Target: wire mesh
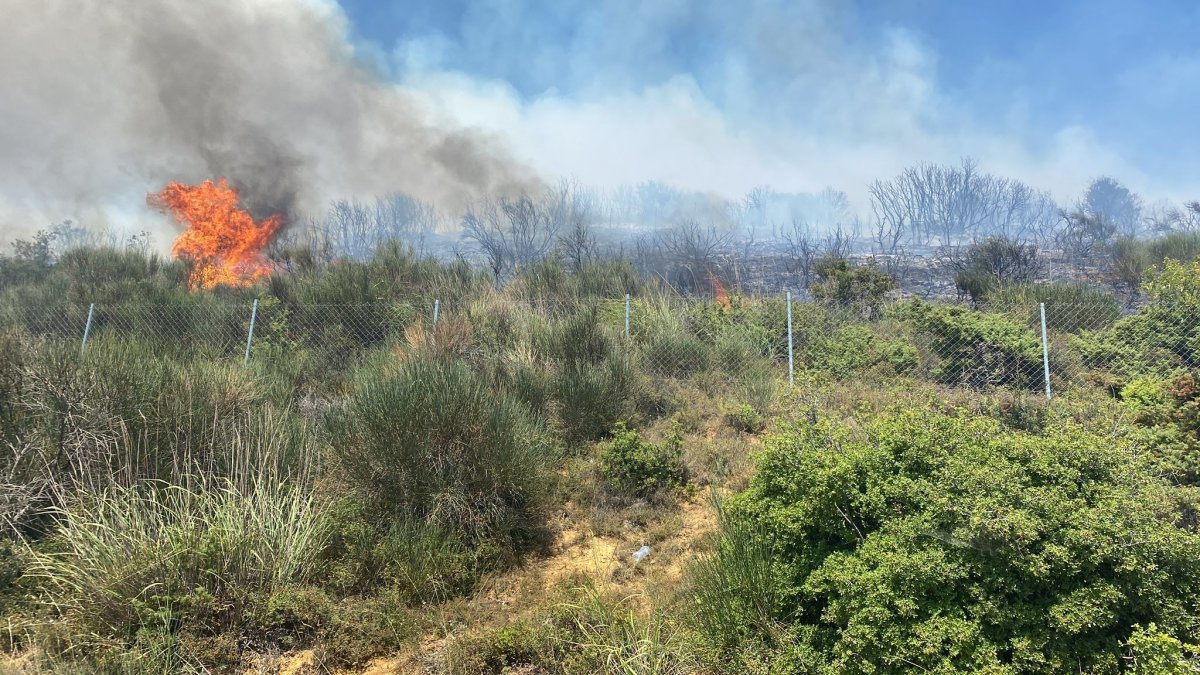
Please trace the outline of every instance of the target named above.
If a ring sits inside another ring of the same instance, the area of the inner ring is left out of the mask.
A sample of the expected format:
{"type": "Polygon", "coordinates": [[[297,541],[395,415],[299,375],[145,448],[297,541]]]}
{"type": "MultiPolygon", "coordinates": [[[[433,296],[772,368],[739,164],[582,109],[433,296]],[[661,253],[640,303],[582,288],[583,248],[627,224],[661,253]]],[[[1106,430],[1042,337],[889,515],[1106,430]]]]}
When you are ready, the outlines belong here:
{"type": "MultiPolygon", "coordinates": [[[[1200,324],[1191,310],[1158,304],[1129,307],[1110,299],[1092,302],[1020,299],[975,306],[906,300],[871,306],[793,301],[790,333],[784,295],[748,299],[708,299],[654,296],[610,299],[600,303],[597,318],[613,338],[622,341],[641,369],[652,376],[681,379],[702,376],[716,382],[735,382],[748,378],[788,376],[790,339],[795,373],[819,372],[843,378],[865,373],[924,377],[948,386],[978,388],[1005,387],[1035,391],[1045,388],[1047,365],[1054,389],[1143,372],[1163,373],[1200,366],[1200,324]],[[1045,307],[1046,341],[1041,336],[1041,311],[1045,307]]],[[[433,301],[423,310],[408,303],[336,304],[285,303],[268,298],[253,313],[251,303],[131,304],[96,304],[88,329],[89,304],[64,304],[48,307],[13,304],[0,309],[1,321],[39,338],[83,347],[85,328],[89,345],[135,340],[153,351],[186,358],[243,359],[254,320],[251,361],[316,359],[326,369],[348,369],[382,348],[412,341],[414,334],[431,333],[433,301]]],[[[442,326],[463,333],[472,331],[470,308],[439,303],[442,326]]],[[[478,335],[474,351],[503,350],[512,342],[478,335]]]]}

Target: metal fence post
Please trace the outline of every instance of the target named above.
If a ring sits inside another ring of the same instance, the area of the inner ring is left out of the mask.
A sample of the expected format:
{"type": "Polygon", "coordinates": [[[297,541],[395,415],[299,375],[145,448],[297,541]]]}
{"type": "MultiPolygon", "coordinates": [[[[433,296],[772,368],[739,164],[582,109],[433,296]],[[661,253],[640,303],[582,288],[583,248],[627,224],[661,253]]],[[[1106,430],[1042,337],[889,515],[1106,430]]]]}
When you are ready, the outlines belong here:
{"type": "Polygon", "coordinates": [[[85,352],[90,332],[93,322],[95,304],[91,302],[89,309],[83,334],[81,346],[81,355],[85,352]]]}
{"type": "Polygon", "coordinates": [[[624,325],[625,329],[625,336],[628,340],[630,336],[630,324],[631,302],[631,296],[628,292],[625,296],[625,313],[624,317],[625,323],[624,325]]]}
{"type": "Polygon", "coordinates": [[[792,309],[792,300],[790,291],[786,292],[787,314],[787,329],[788,351],[788,376],[789,386],[794,386],[794,369],[793,346],[792,309]]]}
{"type": "Polygon", "coordinates": [[[436,327],[439,319],[440,307],[440,299],[435,299],[435,302],[433,310],[432,323],[432,329],[436,332],[436,327]]]}
{"type": "Polygon", "coordinates": [[[1041,335],[1043,351],[1043,365],[1044,371],[1045,393],[1048,401],[1051,397],[1051,391],[1050,374],[1048,356],[1048,349],[1047,330],[1045,306],[1044,303],[1040,303],[1041,329],[1041,335]]]}
{"type": "Polygon", "coordinates": [[[252,307],[252,315],[249,327],[244,360],[244,364],[248,364],[250,359],[252,343],[256,320],[257,313],[258,299],[254,299],[252,307]]]}

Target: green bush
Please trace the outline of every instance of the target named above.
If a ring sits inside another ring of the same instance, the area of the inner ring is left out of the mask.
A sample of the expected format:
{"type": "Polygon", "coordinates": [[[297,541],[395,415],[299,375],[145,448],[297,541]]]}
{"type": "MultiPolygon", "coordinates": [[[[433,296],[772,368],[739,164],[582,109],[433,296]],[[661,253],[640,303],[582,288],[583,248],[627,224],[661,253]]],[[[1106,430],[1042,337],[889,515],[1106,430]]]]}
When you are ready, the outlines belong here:
{"type": "Polygon", "coordinates": [[[1073,341],[1073,346],[1080,354],[1085,365],[1104,374],[1102,378],[1112,389],[1117,390],[1132,378],[1142,374],[1164,377],[1180,369],[1193,369],[1200,365],[1200,323],[1195,320],[1200,304],[1200,264],[1183,265],[1168,259],[1162,269],[1150,273],[1142,287],[1151,301],[1135,314],[1121,319],[1103,330],[1084,332],[1073,341]]]}
{"type": "Polygon", "coordinates": [[[677,432],[663,443],[655,444],[644,442],[636,432],[619,423],[614,430],[611,439],[601,448],[600,471],[608,489],[615,495],[645,498],[652,497],[661,492],[683,488],[688,483],[688,472],[682,457],[682,436],[677,432]]]}
{"type": "Polygon", "coordinates": [[[385,511],[418,521],[427,520],[473,536],[498,536],[519,550],[540,537],[544,502],[550,483],[548,467],[558,453],[544,426],[527,406],[502,392],[498,392],[460,362],[413,360],[394,368],[382,363],[357,372],[354,389],[344,403],[327,417],[334,453],[349,479],[385,511]]]}
{"type": "Polygon", "coordinates": [[[1156,467],[1165,476],[1182,484],[1195,485],[1200,481],[1200,388],[1193,373],[1183,372],[1167,378],[1141,376],[1133,379],[1121,389],[1120,396],[1125,407],[1133,413],[1135,422],[1147,429],[1145,441],[1156,461],[1156,467]]]}
{"type": "Polygon", "coordinates": [[[326,514],[331,535],[321,561],[325,569],[322,585],[341,596],[366,595],[380,588],[387,588],[406,606],[426,605],[457,597],[470,590],[488,561],[478,559],[478,550],[469,546],[462,534],[435,524],[388,516],[372,510],[360,495],[348,495],[332,504],[326,514]]]}
{"type": "Polygon", "coordinates": [[[894,339],[885,342],[881,350],[882,357],[892,368],[896,374],[903,375],[913,371],[920,365],[920,357],[918,349],[905,339],[894,339]]]}
{"type": "Polygon", "coordinates": [[[756,647],[770,645],[774,637],[783,631],[787,609],[784,600],[784,585],[774,570],[776,554],[765,530],[743,517],[733,517],[717,502],[717,510],[720,536],[713,551],[698,558],[687,567],[688,590],[695,605],[691,616],[701,640],[722,657],[727,670],[732,670],[744,656],[757,651],[756,647]]]}
{"type": "Polygon", "coordinates": [[[1200,618],[1200,564],[1194,555],[1200,536],[1187,522],[1191,495],[1159,478],[1130,440],[1061,425],[1037,435],[1007,430],[994,420],[917,409],[888,415],[868,423],[860,434],[837,422],[819,421],[769,439],[749,488],[726,506],[764,554],[743,548],[751,563],[721,563],[719,569],[739,570],[699,578],[704,588],[729,588],[727,597],[713,591],[700,597],[712,607],[735,607],[733,625],[713,621],[704,634],[734,660],[739,630],[766,641],[783,636],[778,672],[892,672],[911,668],[940,672],[1114,672],[1121,667],[1124,646],[1136,633],[1133,626],[1154,623],[1163,634],[1185,640],[1200,618]],[[771,562],[753,562],[766,553],[771,562]]]}
{"type": "Polygon", "coordinates": [[[847,260],[838,258],[824,258],[816,262],[815,271],[819,282],[809,290],[818,302],[854,312],[865,318],[879,316],[887,292],[895,288],[895,282],[887,273],[877,267],[873,261],[866,265],[857,267],[851,265],[847,260]]]}
{"type": "Polygon", "coordinates": [[[1001,236],[991,236],[968,247],[960,268],[954,279],[960,294],[964,293],[976,302],[983,300],[997,286],[1008,283],[1020,283],[1032,279],[1038,272],[1038,252],[1036,246],[1001,236]]]}
{"type": "Polygon", "coordinates": [[[712,348],[709,344],[691,335],[676,333],[656,336],[641,346],[641,360],[644,367],[655,374],[683,379],[696,374],[710,371],[712,361],[712,348]]]}
{"type": "MultiPolygon", "coordinates": [[[[550,375],[553,382],[547,389],[557,403],[556,418],[567,443],[573,446],[604,437],[617,421],[627,419],[632,415],[638,387],[637,375],[634,370],[626,347],[600,319],[598,305],[590,304],[576,310],[562,320],[551,324],[535,341],[535,348],[555,364],[557,372],[550,375]]],[[[527,379],[518,383],[524,385],[531,384],[527,379]]]]}
{"type": "Polygon", "coordinates": [[[601,438],[618,422],[629,419],[633,413],[638,384],[637,375],[624,357],[614,355],[607,362],[587,367],[568,367],[557,375],[555,385],[556,398],[560,403],[558,410],[559,425],[568,444],[577,445],[601,438]]]}
{"type": "Polygon", "coordinates": [[[875,335],[869,327],[861,325],[846,325],[835,329],[811,343],[802,355],[809,369],[821,372],[827,372],[839,378],[845,378],[875,364],[879,358],[875,350],[875,335]]]}
{"type": "Polygon", "coordinates": [[[929,336],[931,353],[939,360],[933,376],[940,382],[981,388],[993,386],[1008,386],[1021,389],[1035,389],[1044,385],[1042,351],[1039,337],[1029,329],[1000,315],[975,312],[959,306],[934,305],[915,300],[897,310],[898,317],[908,322],[917,332],[929,336]]]}
{"type": "Polygon", "coordinates": [[[726,423],[733,429],[746,433],[759,433],[766,427],[766,420],[755,408],[747,404],[741,404],[726,412],[725,417],[726,423]]]}

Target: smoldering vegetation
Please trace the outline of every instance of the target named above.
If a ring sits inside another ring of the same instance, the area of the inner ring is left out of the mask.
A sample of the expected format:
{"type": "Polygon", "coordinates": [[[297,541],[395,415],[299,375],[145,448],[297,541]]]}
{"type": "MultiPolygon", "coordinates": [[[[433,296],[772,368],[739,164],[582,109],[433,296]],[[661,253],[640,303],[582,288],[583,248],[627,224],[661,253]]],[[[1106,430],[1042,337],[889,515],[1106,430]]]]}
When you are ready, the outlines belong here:
{"type": "MultiPolygon", "coordinates": [[[[640,276],[656,278],[683,295],[712,295],[717,286],[750,295],[792,291],[802,298],[820,279],[820,270],[837,262],[883,269],[903,295],[982,302],[993,288],[1006,285],[1058,282],[1113,289],[1127,304],[1137,303],[1143,273],[1166,258],[1191,259],[1200,236],[1200,203],[1148,203],[1112,177],[1099,176],[1076,198],[1066,203],[1019,181],[990,174],[968,159],[954,165],[919,164],[866,185],[867,205],[855,209],[847,193],[829,187],[819,193],[786,193],[763,186],[736,200],[650,181],[612,190],[591,188],[569,179],[540,188],[473,199],[462,209],[448,209],[399,191],[372,198],[336,198],[318,210],[295,213],[292,226],[272,244],[271,253],[285,267],[299,257],[325,266],[339,260],[366,260],[382,245],[404,244],[420,255],[447,261],[461,260],[489,271],[497,288],[506,284],[521,270],[554,259],[575,270],[590,262],[628,260],[640,276]]],[[[53,229],[54,241],[46,246],[59,253],[78,245],[122,245],[123,238],[67,222],[53,229]]],[[[149,233],[128,240],[136,248],[153,248],[149,233]]]]}

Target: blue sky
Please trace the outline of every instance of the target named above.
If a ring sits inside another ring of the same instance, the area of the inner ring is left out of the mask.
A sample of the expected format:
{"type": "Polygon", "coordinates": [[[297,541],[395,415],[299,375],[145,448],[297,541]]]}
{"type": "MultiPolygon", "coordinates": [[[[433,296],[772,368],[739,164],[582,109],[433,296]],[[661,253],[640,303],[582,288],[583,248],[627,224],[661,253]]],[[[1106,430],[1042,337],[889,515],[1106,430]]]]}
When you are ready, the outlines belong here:
{"type": "MultiPolygon", "coordinates": [[[[1200,111],[1200,2],[1182,0],[952,1],[948,0],[693,2],[470,0],[389,3],[370,0],[341,0],[357,47],[397,80],[426,92],[452,116],[455,106],[468,108],[467,121],[496,131],[543,169],[590,175],[587,161],[565,155],[595,146],[569,147],[549,155],[533,127],[568,124],[573,113],[612,136],[649,118],[682,105],[684,121],[701,117],[723,136],[718,154],[737,156],[752,180],[804,184],[863,181],[872,171],[813,167],[815,156],[844,155],[885,175],[907,162],[973,155],[995,171],[1007,171],[1060,192],[1072,191],[1092,173],[1112,172],[1152,196],[1200,196],[1200,138],[1194,121],[1200,111]]],[[[674,175],[641,175],[635,161],[593,173],[599,182],[612,182],[624,171],[633,179],[662,177],[713,188],[729,175],[720,169],[687,171],[663,161],[643,169],[674,175]]],[[[703,157],[695,139],[665,139],[662,148],[643,147],[651,131],[634,132],[628,148],[703,157]]],[[[558,141],[589,132],[585,125],[548,134],[558,141]]]]}

